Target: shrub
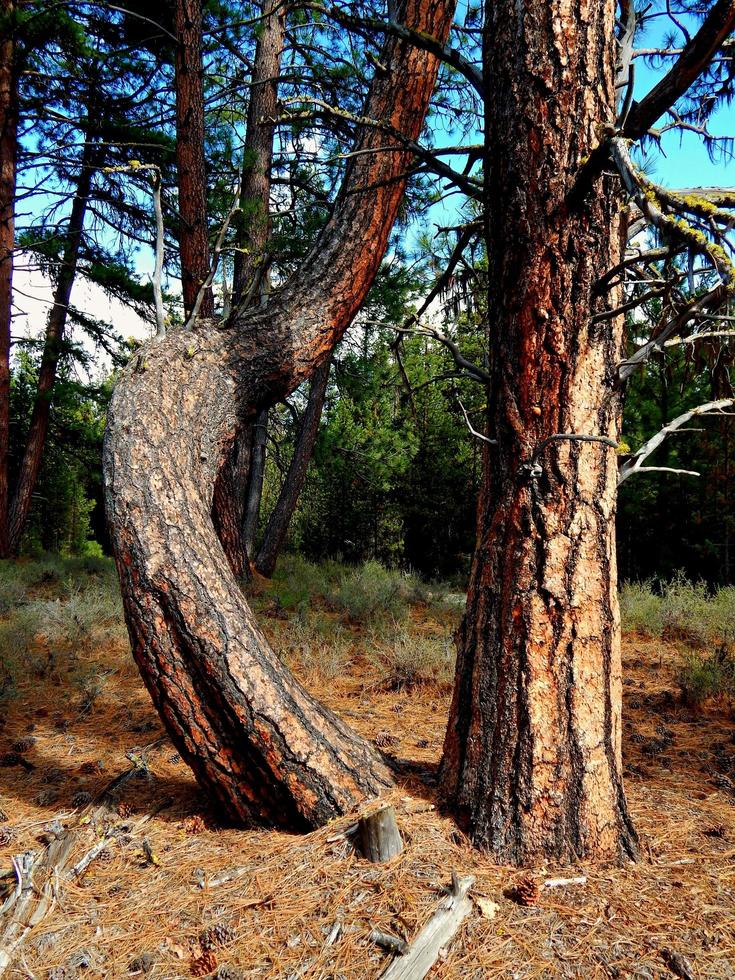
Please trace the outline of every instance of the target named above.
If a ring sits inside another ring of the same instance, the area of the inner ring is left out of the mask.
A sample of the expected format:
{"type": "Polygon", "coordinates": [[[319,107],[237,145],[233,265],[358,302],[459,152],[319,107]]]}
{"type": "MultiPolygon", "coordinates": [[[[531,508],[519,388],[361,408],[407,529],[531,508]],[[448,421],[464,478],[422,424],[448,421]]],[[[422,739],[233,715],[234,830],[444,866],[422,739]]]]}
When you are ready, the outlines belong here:
{"type": "Polygon", "coordinates": [[[376,620],[390,618],[397,620],[405,619],[408,614],[408,606],[410,589],[405,576],[398,572],[388,570],[375,561],[368,561],[362,565],[348,571],[343,576],[332,596],[333,605],[344,612],[354,621],[363,623],[376,620]]]}
{"type": "Polygon", "coordinates": [[[735,692],[735,661],[727,646],[723,645],[710,655],[704,655],[698,652],[691,653],[687,658],[679,674],[678,681],[684,700],[692,706],[700,706],[711,697],[732,696],[735,692]]]}
{"type": "Polygon", "coordinates": [[[686,580],[682,575],[678,575],[670,582],[662,586],[663,611],[662,626],[662,635],[668,639],[679,639],[696,646],[701,646],[709,642],[715,642],[718,632],[713,607],[704,582],[692,583],[686,580]]]}
{"type": "Polygon", "coordinates": [[[343,627],[335,623],[327,632],[318,625],[308,624],[294,620],[282,636],[278,646],[282,657],[293,666],[298,666],[305,674],[313,674],[326,679],[331,679],[343,671],[350,657],[351,651],[351,643],[343,627]]]}
{"type": "Polygon", "coordinates": [[[445,690],[450,688],[453,680],[456,655],[454,644],[450,637],[424,636],[412,634],[403,630],[398,632],[387,642],[377,641],[373,661],[381,673],[381,684],[393,690],[400,690],[426,684],[445,690]]]}
{"type": "Polygon", "coordinates": [[[270,591],[271,596],[282,609],[291,611],[296,610],[303,614],[313,603],[315,597],[323,598],[328,593],[328,582],[322,568],[296,555],[285,555],[279,562],[274,574],[270,591]]]}
{"type": "Polygon", "coordinates": [[[627,582],[622,585],[620,591],[620,607],[622,628],[624,632],[635,633],[650,637],[660,637],[663,629],[663,602],[661,596],[654,592],[654,583],[650,580],[642,582],[627,582]]]}

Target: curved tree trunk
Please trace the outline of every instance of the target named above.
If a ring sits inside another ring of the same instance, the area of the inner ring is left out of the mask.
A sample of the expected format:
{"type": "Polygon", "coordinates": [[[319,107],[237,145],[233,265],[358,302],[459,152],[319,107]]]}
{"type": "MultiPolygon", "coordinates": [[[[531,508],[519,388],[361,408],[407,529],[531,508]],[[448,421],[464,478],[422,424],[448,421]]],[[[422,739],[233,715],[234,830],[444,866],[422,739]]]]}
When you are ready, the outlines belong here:
{"type": "MultiPolygon", "coordinates": [[[[12,36],[7,36],[0,43],[0,559],[10,554],[10,544],[8,524],[9,486],[10,362],[12,310],[12,285],[14,250],[14,208],[16,181],[17,137],[18,118],[17,111],[17,77],[15,61],[15,45],[12,36]]],[[[4,18],[9,18],[14,10],[14,0],[1,0],[0,11],[4,18]]]]}
{"type": "Polygon", "coordinates": [[[293,456],[275,506],[269,518],[264,537],[255,565],[261,575],[271,577],[275,569],[277,559],[287,534],[289,525],[305,482],[317,435],[327,390],[331,366],[331,359],[323,363],[312,376],[309,394],[293,456]]]}
{"type": "Polygon", "coordinates": [[[602,126],[614,120],[614,0],[584,5],[585,15],[558,0],[499,0],[487,6],[485,73],[489,99],[486,122],[486,210],[493,362],[489,408],[484,483],[478,510],[478,537],[464,621],[458,636],[457,675],[441,770],[443,798],[455,808],[476,844],[491,849],[501,861],[525,863],[540,859],[610,858],[635,853],[636,839],[623,794],[621,756],[621,667],[614,528],[620,407],[616,367],[623,355],[621,317],[591,320],[593,283],[619,259],[616,182],[602,177],[587,198],[570,212],[566,198],[581,164],[599,141],[602,126]],[[566,434],[592,436],[601,442],[558,438],[566,434]]]}
{"type": "MultiPolygon", "coordinates": [[[[232,817],[265,819],[294,827],[318,825],[390,784],[390,774],[374,750],[308,695],[275,656],[257,627],[226,559],[210,518],[215,479],[235,437],[260,409],[286,396],[324,361],[364,300],[384,254],[402,196],[409,154],[381,127],[365,127],[357,147],[387,150],[351,157],[333,215],[301,272],[270,300],[267,310],[239,311],[224,324],[201,318],[191,331],[177,330],[136,357],[118,382],[110,408],[103,456],[107,511],[134,656],[169,733],[201,783],[232,817]]],[[[436,77],[437,60],[402,41],[389,41],[381,59],[388,71],[373,81],[365,113],[411,139],[417,138],[436,77]]],[[[436,0],[408,0],[406,16],[408,26],[446,40],[454,5],[436,0]]]]}

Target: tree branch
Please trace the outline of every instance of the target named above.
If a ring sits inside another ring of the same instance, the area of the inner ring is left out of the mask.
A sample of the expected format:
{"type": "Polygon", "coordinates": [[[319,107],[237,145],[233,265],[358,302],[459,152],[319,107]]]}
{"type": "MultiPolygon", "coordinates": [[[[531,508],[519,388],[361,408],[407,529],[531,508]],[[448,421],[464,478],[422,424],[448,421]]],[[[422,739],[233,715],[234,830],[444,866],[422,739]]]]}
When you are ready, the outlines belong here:
{"type": "Polygon", "coordinates": [[[735,405],[735,399],[731,398],[705,403],[696,407],[681,415],[666,425],[640,447],[637,452],[620,467],[618,477],[618,487],[633,475],[640,472],[663,471],[681,474],[699,476],[696,471],[673,469],[666,467],[643,467],[643,463],[669,436],[687,424],[692,418],[705,415],[718,414],[735,405]]]}
{"type": "Polygon", "coordinates": [[[717,51],[721,47],[735,27],[735,0],[717,0],[696,35],[687,44],[671,69],[645,97],[630,110],[623,134],[627,139],[640,139],[660,117],[682,96],[705,69],[717,51]]]}

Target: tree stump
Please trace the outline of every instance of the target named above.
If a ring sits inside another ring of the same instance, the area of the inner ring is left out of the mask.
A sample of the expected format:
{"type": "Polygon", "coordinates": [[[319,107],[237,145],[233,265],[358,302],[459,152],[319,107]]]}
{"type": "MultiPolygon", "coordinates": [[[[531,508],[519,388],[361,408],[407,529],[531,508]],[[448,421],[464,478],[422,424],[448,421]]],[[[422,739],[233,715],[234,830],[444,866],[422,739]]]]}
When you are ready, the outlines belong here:
{"type": "Polygon", "coordinates": [[[393,806],[386,805],[362,816],[358,822],[358,826],[362,853],[367,860],[376,863],[388,861],[400,853],[403,848],[403,842],[397,823],[395,810],[393,806]]]}

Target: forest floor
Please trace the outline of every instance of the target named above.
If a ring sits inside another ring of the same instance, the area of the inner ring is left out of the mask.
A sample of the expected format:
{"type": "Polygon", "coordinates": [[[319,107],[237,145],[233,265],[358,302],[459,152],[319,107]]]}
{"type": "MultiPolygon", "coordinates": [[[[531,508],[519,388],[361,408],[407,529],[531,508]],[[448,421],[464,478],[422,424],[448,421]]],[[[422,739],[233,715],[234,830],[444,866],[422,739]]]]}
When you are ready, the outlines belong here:
{"type": "MultiPolygon", "coordinates": [[[[104,827],[93,820],[79,826],[74,859],[86,854],[101,834],[111,839],[82,875],[57,883],[55,904],[20,946],[6,975],[13,978],[131,977],[187,978],[193,975],[303,980],[378,978],[390,959],[368,939],[373,927],[411,940],[436,907],[452,872],[476,877],[474,910],[430,974],[433,978],[669,977],[687,974],[674,953],[687,958],[694,978],[735,978],[735,747],[732,708],[724,702],[692,710],[681,702],[675,678],[685,651],[678,645],[628,636],[624,646],[625,710],[624,754],[630,806],[643,844],[641,860],[621,866],[538,867],[529,873],[498,865],[470,847],[452,820],[434,809],[434,775],[440,754],[449,695],[446,681],[395,687],[371,649],[376,637],[342,619],[341,641],[348,651],[330,678],[295,655],[294,667],[309,688],[352,725],[405,765],[406,776],[392,797],[407,847],[387,865],[370,865],[353,852],[345,818],[307,836],[223,826],[165,736],[119,632],[99,643],[83,642],[72,663],[60,663],[42,643],[35,669],[18,674],[14,694],[0,708],[0,873],[11,871],[11,855],[41,848],[48,835],[79,820],[90,798],[144,754],[138,775],[126,783],[104,827]],[[515,885],[529,876],[539,887],[537,901],[526,907],[509,898],[515,885]],[[586,880],[553,888],[543,884],[556,876],[586,880]]],[[[259,601],[264,626],[276,649],[293,653],[293,618],[263,589],[259,601]]],[[[453,615],[418,604],[412,607],[402,635],[447,640],[453,615]]],[[[49,601],[54,589],[40,584],[34,593],[49,601]]]]}

